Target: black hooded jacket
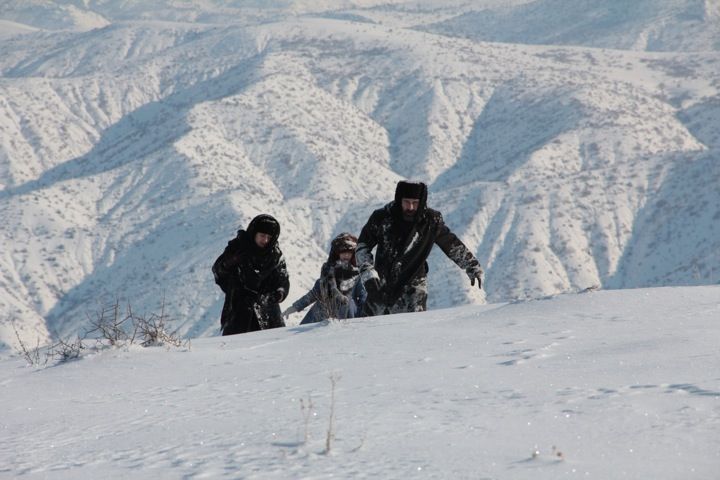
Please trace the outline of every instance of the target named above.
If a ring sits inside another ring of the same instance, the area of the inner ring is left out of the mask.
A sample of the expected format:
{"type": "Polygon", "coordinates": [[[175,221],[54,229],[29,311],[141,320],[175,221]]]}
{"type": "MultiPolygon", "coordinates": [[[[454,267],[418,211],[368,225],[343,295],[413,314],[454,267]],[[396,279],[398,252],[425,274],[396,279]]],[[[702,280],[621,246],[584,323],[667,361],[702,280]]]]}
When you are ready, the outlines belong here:
{"type": "Polygon", "coordinates": [[[361,270],[365,271],[374,266],[385,294],[390,301],[400,296],[404,288],[414,282],[424,280],[428,273],[427,259],[434,244],[438,245],[446,255],[464,270],[480,267],[478,260],[445,224],[440,212],[427,207],[427,186],[423,183],[399,182],[394,201],[373,212],[360,234],[356,254],[358,264],[361,270]],[[411,186],[420,192],[418,209],[412,221],[404,220],[402,210],[403,187],[411,186]],[[371,252],[376,245],[377,249],[374,258],[371,252]]]}
{"type": "Polygon", "coordinates": [[[248,332],[257,330],[284,326],[279,305],[287,296],[289,289],[289,278],[285,262],[277,241],[280,233],[279,223],[269,215],[259,215],[252,220],[246,230],[239,230],[236,238],[230,241],[224,251],[216,260],[212,268],[215,281],[226,295],[221,318],[221,324],[223,335],[248,332]],[[264,248],[258,247],[255,242],[255,235],[258,231],[259,223],[273,228],[271,242],[264,248]]]}

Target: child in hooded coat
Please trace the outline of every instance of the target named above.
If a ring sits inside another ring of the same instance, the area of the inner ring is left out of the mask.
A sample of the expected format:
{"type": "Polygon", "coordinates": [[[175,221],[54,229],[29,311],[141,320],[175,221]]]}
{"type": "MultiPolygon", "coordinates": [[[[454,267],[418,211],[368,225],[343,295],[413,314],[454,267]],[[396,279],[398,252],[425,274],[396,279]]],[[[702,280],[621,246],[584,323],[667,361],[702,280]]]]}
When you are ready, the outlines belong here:
{"type": "Polygon", "coordinates": [[[367,295],[359,276],[360,272],[356,265],[355,256],[355,250],[357,246],[357,237],[345,231],[333,239],[328,260],[322,265],[320,277],[315,283],[312,289],[282,313],[286,319],[291,313],[300,312],[313,303],[313,305],[300,324],[316,323],[330,318],[345,319],[359,316],[364,302],[367,295]]]}

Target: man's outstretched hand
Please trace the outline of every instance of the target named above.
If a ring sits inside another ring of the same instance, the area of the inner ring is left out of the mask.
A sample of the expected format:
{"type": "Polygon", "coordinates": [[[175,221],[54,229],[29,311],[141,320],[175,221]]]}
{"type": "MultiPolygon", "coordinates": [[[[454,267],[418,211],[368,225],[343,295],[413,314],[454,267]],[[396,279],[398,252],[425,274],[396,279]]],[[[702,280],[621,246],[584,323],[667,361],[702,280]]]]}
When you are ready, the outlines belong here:
{"type": "Polygon", "coordinates": [[[471,281],[471,285],[474,286],[476,281],[479,289],[482,289],[482,275],[483,271],[478,265],[473,267],[469,267],[466,272],[471,281]]]}

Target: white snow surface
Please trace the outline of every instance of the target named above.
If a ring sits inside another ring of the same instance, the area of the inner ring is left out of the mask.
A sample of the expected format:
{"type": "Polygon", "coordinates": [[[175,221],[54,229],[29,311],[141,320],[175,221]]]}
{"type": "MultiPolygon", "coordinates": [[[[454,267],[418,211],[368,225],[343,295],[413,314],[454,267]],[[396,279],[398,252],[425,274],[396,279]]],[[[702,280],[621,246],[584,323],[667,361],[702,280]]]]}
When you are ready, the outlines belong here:
{"type": "Polygon", "coordinates": [[[196,339],[188,349],[158,347],[109,349],[57,366],[30,368],[19,356],[0,358],[0,430],[0,478],[41,479],[131,478],[135,479],[214,478],[281,479],[293,478],[474,479],[715,479],[720,468],[720,349],[720,285],[589,292],[512,303],[471,306],[270,330],[242,335],[196,339]],[[331,411],[334,415],[330,451],[326,450],[331,411]]]}
{"type": "Polygon", "coordinates": [[[155,311],[163,300],[187,338],[216,335],[223,295],[212,281],[210,267],[229,239],[259,213],[273,214],[282,224],[281,242],[293,284],[285,307],[312,287],[334,234],[344,231],[358,232],[373,210],[391,200],[398,179],[424,180],[430,187],[429,203],[477,256],[485,269],[484,293],[472,288],[463,272],[436,250],[430,257],[430,308],[530,299],[587,289],[716,284],[720,281],[720,48],[720,8],[715,0],[618,1],[538,0],[344,0],[233,0],[0,0],[0,346],[18,347],[15,332],[30,345],[84,331],[88,313],[118,298],[138,311],[155,311]]]}

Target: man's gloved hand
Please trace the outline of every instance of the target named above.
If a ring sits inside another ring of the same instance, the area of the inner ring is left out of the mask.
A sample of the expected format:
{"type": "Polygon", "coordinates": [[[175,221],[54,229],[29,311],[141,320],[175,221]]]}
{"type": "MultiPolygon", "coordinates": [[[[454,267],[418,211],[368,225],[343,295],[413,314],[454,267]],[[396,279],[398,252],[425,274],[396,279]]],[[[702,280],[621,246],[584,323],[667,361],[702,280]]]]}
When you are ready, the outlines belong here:
{"type": "Polygon", "coordinates": [[[286,309],[286,310],[282,312],[282,316],[287,320],[291,314],[296,313],[298,310],[293,306],[291,306],[286,309]]]}
{"type": "Polygon", "coordinates": [[[474,286],[476,280],[479,289],[482,289],[482,281],[481,277],[483,273],[482,268],[478,265],[469,267],[465,270],[471,282],[471,285],[474,286]]]}
{"type": "Polygon", "coordinates": [[[380,298],[381,291],[381,287],[378,278],[369,278],[364,284],[367,293],[368,299],[376,300],[380,298]]]}
{"type": "Polygon", "coordinates": [[[367,295],[364,308],[370,311],[379,311],[379,309],[385,302],[385,295],[383,291],[379,276],[373,267],[370,267],[363,270],[360,276],[367,295]]]}

